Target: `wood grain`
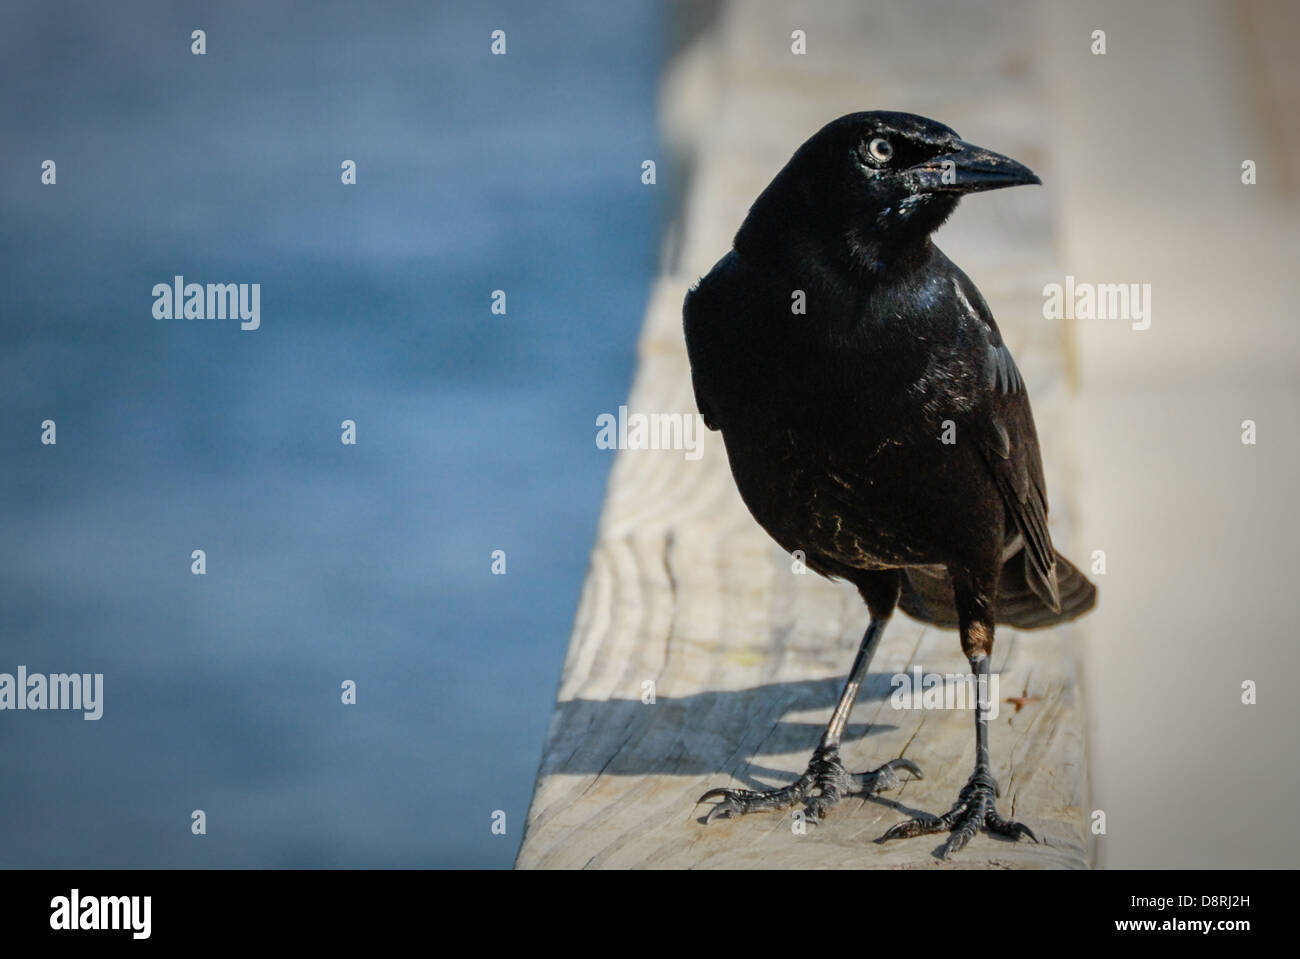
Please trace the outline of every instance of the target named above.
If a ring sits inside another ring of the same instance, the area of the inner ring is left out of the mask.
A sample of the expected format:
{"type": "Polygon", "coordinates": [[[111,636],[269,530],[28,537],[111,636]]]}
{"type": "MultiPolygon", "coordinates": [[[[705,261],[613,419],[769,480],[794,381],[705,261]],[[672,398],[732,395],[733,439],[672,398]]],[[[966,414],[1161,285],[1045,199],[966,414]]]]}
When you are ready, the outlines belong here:
{"type": "MultiPolygon", "coordinates": [[[[956,634],[894,616],[845,734],[843,756],[857,770],[905,755],[923,766],[927,778],[874,798],[843,801],[824,823],[798,834],[786,812],[701,825],[697,796],[713,786],[763,787],[787,783],[801,773],[829,715],[868,617],[853,588],[800,572],[751,519],[736,493],[719,437],[708,432],[699,460],[675,450],[618,452],[548,732],[518,868],[828,868],[1086,867],[1090,861],[1083,717],[1074,650],[1078,627],[1023,634],[1000,628],[993,658],[1002,698],[1030,695],[1020,710],[1005,701],[990,730],[995,773],[1003,788],[999,809],[1031,825],[1044,843],[1012,843],[981,834],[950,864],[935,858],[943,836],[874,844],[887,827],[919,811],[943,812],[955,797],[974,764],[971,710],[902,710],[890,705],[890,676],[918,665],[928,672],[965,673],[956,634]],[[642,702],[650,682],[655,702],[642,702]]],[[[881,11],[846,3],[731,3],[676,56],[665,80],[662,107],[666,137],[691,175],[640,339],[638,372],[628,403],[631,412],[695,412],[679,317],[684,293],[725,251],[749,204],[805,138],[830,119],[857,109],[902,109],[934,116],[972,140],[1024,160],[1050,182],[1042,103],[1033,58],[1035,24],[1027,8],[929,2],[881,11]],[[791,55],[790,32],[807,31],[808,55],[791,55]],[[928,28],[933,38],[920,48],[913,39],[928,28]]],[[[1042,318],[1042,284],[1060,277],[1053,261],[1049,191],[1020,190],[968,199],[937,241],[985,292],[1029,386],[1044,449],[1055,539],[1069,547],[1065,330],[1042,318]]]]}

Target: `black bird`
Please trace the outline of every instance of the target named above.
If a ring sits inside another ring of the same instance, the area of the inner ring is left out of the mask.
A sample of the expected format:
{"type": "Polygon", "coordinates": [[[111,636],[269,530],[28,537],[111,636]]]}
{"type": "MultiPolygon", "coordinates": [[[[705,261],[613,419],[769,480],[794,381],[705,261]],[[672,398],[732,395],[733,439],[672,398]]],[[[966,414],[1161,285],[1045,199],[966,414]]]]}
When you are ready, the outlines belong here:
{"type": "MultiPolygon", "coordinates": [[[[721,798],[705,820],[804,803],[813,822],[846,793],[870,794],[898,785],[898,769],[922,775],[911,760],[895,759],[868,773],[849,774],[837,754],[845,724],[887,621],[896,607],[924,622],[956,629],[977,684],[987,684],[996,623],[1025,629],[1053,626],[1092,609],[1096,588],[1052,546],[1047,526],[1047,500],[1037,435],[1024,382],[976,285],[929,239],[967,193],[1042,182],[1015,160],[962,141],[951,128],[924,117],[898,112],[861,112],[832,121],[804,144],[753,204],[727,255],[686,295],[684,325],[697,405],[709,428],[721,431],[738,491],[758,523],[788,552],[801,551],[809,569],[854,583],[869,609],[870,621],[837,706],[804,774],[792,785],[768,791],[713,789],[699,801],[721,798]]],[[[949,831],[944,858],[962,848],[980,828],[1008,838],[1035,837],[1025,825],[998,816],[984,703],[976,706],[976,760],[973,774],[948,813],[897,823],[880,840],[949,831]]]]}

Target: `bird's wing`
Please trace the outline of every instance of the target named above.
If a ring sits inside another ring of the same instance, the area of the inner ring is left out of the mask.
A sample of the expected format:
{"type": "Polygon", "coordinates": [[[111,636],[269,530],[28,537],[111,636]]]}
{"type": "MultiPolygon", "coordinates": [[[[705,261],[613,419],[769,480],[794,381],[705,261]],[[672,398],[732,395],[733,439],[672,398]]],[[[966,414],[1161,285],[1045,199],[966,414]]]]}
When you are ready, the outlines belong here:
{"type": "Polygon", "coordinates": [[[746,312],[748,291],[752,285],[751,273],[734,250],[721,258],[707,275],[688,291],[683,306],[684,335],[691,367],[693,389],[697,406],[708,429],[717,431],[723,424],[719,416],[725,403],[714,402],[709,396],[709,387],[726,381],[729,366],[735,363],[735,346],[731,339],[736,325],[731,320],[732,314],[746,312]]]}
{"type": "Polygon", "coordinates": [[[977,320],[984,330],[983,355],[975,357],[978,382],[972,385],[979,399],[972,416],[976,442],[1009,513],[1025,538],[1026,578],[1033,591],[1054,611],[1061,610],[1056,570],[1056,555],[1047,526],[1048,503],[1040,451],[1028,396],[1022,378],[985,301],[968,278],[958,272],[953,281],[958,298],[971,319],[977,320]]]}
{"type": "Polygon", "coordinates": [[[686,338],[692,369],[692,386],[697,408],[707,428],[716,432],[719,427],[711,406],[706,397],[704,387],[705,377],[698,372],[699,365],[703,362],[704,347],[697,345],[704,335],[701,329],[707,321],[702,317],[706,309],[697,285],[688,291],[683,307],[686,338]]]}

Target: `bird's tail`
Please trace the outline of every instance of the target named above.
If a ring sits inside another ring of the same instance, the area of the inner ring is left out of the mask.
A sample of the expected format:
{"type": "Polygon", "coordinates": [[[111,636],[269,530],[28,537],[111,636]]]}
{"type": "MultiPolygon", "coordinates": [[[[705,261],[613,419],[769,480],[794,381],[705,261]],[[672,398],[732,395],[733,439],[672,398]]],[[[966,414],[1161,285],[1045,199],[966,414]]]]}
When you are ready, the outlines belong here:
{"type": "MultiPolygon", "coordinates": [[[[1077,618],[1095,607],[1097,589],[1084,575],[1057,550],[1055,554],[1056,575],[1060,601],[1059,612],[1049,607],[1027,580],[1025,556],[1018,552],[1004,564],[1001,572],[996,610],[996,623],[1022,629],[1046,628],[1077,618]]],[[[945,628],[957,628],[958,620],[950,579],[945,572],[923,568],[911,568],[904,571],[904,580],[899,605],[904,612],[921,621],[945,628]]]]}

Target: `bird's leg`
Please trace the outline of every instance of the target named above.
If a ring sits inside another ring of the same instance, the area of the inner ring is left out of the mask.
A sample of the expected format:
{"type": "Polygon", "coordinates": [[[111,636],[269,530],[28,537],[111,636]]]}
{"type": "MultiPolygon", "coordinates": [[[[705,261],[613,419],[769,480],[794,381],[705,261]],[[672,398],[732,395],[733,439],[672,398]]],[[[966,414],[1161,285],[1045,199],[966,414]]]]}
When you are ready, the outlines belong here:
{"type": "Polygon", "coordinates": [[[942,858],[947,859],[964,847],[979,829],[1014,840],[1023,835],[1037,842],[1037,838],[1029,828],[1021,823],[1002,819],[995,808],[995,801],[1001,792],[992,773],[988,741],[989,680],[993,630],[992,615],[985,620],[968,623],[963,619],[961,626],[963,644],[976,682],[976,762],[974,771],[949,811],[940,816],[924,815],[895,825],[879,838],[879,842],[947,831],[951,832],[942,852],[942,858]]]}
{"type": "Polygon", "coordinates": [[[857,774],[849,773],[839,758],[839,746],[851,711],[888,619],[888,615],[878,618],[874,614],[861,643],[840,698],[819,744],[802,776],[791,785],[767,791],[721,788],[712,789],[699,798],[698,803],[719,797],[722,801],[712,806],[705,821],[758,811],[784,808],[804,802],[808,819],[815,822],[844,795],[868,795],[895,787],[900,781],[895,770],[906,770],[918,779],[923,777],[920,768],[908,759],[894,759],[875,770],[857,774]]]}

